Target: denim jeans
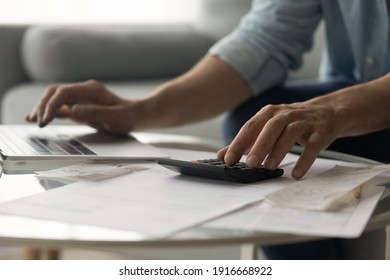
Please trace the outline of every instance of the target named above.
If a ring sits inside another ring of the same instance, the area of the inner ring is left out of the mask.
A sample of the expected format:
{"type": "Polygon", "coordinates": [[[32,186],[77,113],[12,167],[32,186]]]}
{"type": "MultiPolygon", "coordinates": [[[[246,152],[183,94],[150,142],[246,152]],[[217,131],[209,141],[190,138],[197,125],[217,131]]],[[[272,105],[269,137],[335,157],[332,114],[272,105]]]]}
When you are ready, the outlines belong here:
{"type": "MultiPolygon", "coordinates": [[[[223,134],[226,145],[230,143],[244,123],[263,107],[269,104],[277,104],[298,102],[307,100],[317,96],[326,94],[354,84],[347,81],[317,82],[319,81],[306,81],[304,82],[296,82],[272,89],[264,93],[252,98],[231,112],[226,115],[223,124],[223,134]]],[[[328,148],[330,150],[346,153],[388,163],[390,160],[390,129],[357,137],[347,137],[338,139],[331,144],[328,148]]]]}
{"type": "MultiPolygon", "coordinates": [[[[238,132],[242,125],[260,109],[268,104],[278,104],[304,101],[314,97],[332,92],[345,87],[353,85],[353,83],[346,81],[321,82],[317,81],[307,81],[305,82],[296,82],[272,89],[258,96],[254,97],[231,112],[226,115],[223,125],[223,133],[226,144],[229,144],[238,132]]],[[[262,247],[263,252],[268,259],[343,259],[343,254],[340,248],[340,239],[333,238],[324,240],[283,245],[266,246],[262,247]]],[[[390,162],[390,130],[382,131],[363,136],[343,138],[335,141],[328,149],[351,154],[385,162],[390,162]]]]}

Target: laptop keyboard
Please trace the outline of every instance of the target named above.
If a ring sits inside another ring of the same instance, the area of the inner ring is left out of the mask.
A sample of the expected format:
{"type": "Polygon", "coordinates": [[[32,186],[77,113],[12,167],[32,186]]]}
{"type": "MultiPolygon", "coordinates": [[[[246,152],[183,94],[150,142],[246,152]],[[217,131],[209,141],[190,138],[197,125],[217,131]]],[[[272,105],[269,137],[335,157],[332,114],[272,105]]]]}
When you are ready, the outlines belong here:
{"type": "Polygon", "coordinates": [[[59,140],[40,138],[36,138],[32,137],[27,140],[31,147],[40,154],[45,155],[51,155],[49,154],[56,155],[95,155],[95,153],[89,149],[84,145],[80,142],[74,139],[64,140],[59,140]]]}
{"type": "Polygon", "coordinates": [[[54,138],[51,136],[45,137],[44,135],[36,136],[30,135],[32,136],[24,138],[15,131],[7,130],[6,134],[2,131],[0,132],[0,136],[3,141],[11,150],[18,154],[25,155],[96,155],[96,153],[91,150],[83,144],[74,138],[70,138],[64,135],[59,135],[54,138]]]}

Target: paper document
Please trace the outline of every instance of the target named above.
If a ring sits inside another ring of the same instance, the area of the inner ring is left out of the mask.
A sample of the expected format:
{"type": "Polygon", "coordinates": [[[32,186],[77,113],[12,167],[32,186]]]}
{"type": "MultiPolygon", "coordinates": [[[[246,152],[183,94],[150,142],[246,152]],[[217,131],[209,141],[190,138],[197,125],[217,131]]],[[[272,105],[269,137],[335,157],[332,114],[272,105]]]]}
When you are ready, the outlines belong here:
{"type": "Polygon", "coordinates": [[[325,212],[288,208],[284,208],[276,207],[264,201],[255,205],[217,219],[204,225],[207,227],[228,229],[257,231],[281,233],[328,237],[353,238],[359,237],[362,233],[367,223],[371,216],[384,188],[372,185],[362,186],[361,199],[336,212],[325,212]]]}
{"type": "Polygon", "coordinates": [[[325,211],[336,211],[353,201],[359,198],[362,184],[374,177],[389,170],[390,165],[371,165],[373,166],[355,168],[357,167],[336,166],[329,170],[316,176],[292,184],[287,187],[272,193],[266,195],[266,200],[277,206],[310,210],[325,211]]]}
{"type": "MultiPolygon", "coordinates": [[[[146,238],[164,238],[178,231],[195,226],[239,208],[253,202],[262,200],[266,194],[279,188],[292,180],[285,178],[280,178],[247,185],[230,182],[211,180],[179,175],[154,163],[141,163],[141,167],[149,168],[147,170],[105,180],[94,182],[89,181],[79,182],[36,195],[5,203],[0,205],[0,213],[17,215],[68,222],[73,223],[100,226],[140,233],[146,238]]],[[[196,154],[193,158],[199,158],[196,154]]]]}

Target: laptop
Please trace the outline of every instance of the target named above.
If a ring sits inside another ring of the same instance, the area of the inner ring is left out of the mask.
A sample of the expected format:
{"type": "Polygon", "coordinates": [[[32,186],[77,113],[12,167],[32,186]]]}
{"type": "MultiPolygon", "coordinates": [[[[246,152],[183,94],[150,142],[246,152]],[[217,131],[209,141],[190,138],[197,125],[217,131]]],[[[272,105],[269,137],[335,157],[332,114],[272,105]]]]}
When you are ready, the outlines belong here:
{"type": "Polygon", "coordinates": [[[26,173],[41,170],[46,170],[68,165],[90,161],[100,161],[98,162],[153,160],[160,158],[168,157],[168,155],[153,146],[140,142],[134,134],[122,135],[117,135],[98,133],[93,129],[87,126],[71,125],[52,125],[45,128],[40,128],[34,125],[0,125],[0,152],[2,167],[4,173],[26,173]]]}

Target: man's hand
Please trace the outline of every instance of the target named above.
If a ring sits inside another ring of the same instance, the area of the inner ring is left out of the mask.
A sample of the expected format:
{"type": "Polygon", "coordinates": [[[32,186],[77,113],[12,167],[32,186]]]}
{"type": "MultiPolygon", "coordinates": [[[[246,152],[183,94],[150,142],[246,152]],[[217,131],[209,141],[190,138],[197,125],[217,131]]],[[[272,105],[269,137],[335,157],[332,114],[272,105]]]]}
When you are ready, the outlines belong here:
{"type": "Polygon", "coordinates": [[[231,144],[218,152],[217,157],[222,158],[229,164],[233,164],[239,161],[242,155],[249,149],[249,153],[246,162],[249,167],[257,167],[263,163],[266,169],[276,169],[285,156],[296,143],[301,144],[304,148],[303,152],[296,164],[292,172],[292,176],[296,179],[301,178],[307,171],[313,163],[320,151],[328,147],[336,138],[338,134],[336,130],[337,117],[337,113],[332,103],[326,102],[321,102],[310,101],[301,103],[295,103],[288,105],[269,105],[263,108],[243,126],[231,144]]]}
{"type": "Polygon", "coordinates": [[[111,92],[100,83],[94,80],[90,80],[85,82],[72,84],[54,85],[48,87],[48,88],[31,113],[26,116],[26,120],[30,122],[37,122],[40,127],[43,127],[50,123],[54,118],[69,118],[77,122],[84,123],[100,131],[120,134],[128,132],[133,129],[133,124],[136,114],[132,109],[134,102],[128,101],[121,98],[111,92]]]}
{"type": "Polygon", "coordinates": [[[301,178],[308,170],[321,150],[327,148],[336,138],[361,135],[390,128],[389,106],[390,102],[390,73],[381,78],[365,83],[346,88],[326,95],[314,98],[305,102],[295,103],[288,105],[270,105],[263,108],[244,125],[229,147],[226,147],[218,152],[217,156],[224,159],[228,164],[233,164],[240,160],[245,151],[250,150],[246,162],[249,167],[258,167],[264,160],[264,166],[269,169],[275,169],[280,163],[294,144],[298,143],[302,145],[304,149],[292,172],[292,176],[296,179],[301,178]]]}

